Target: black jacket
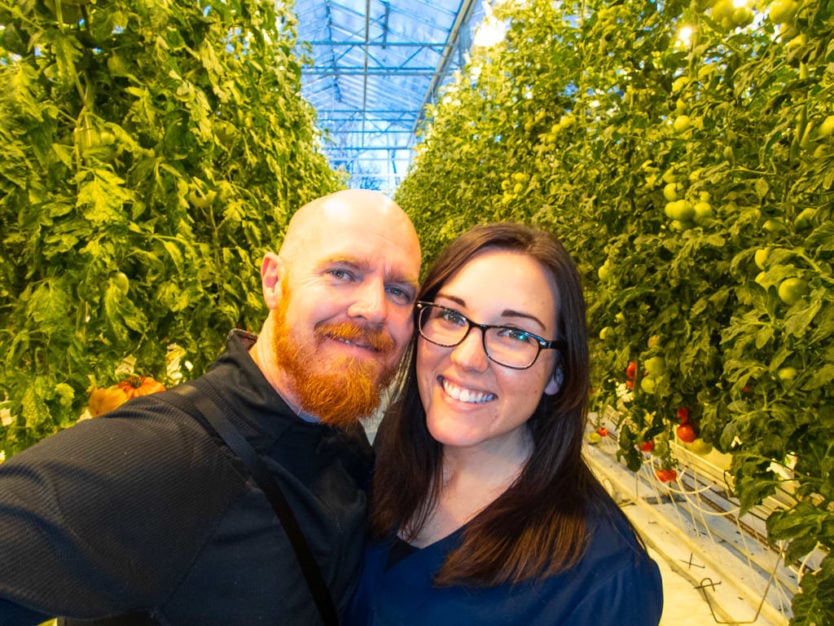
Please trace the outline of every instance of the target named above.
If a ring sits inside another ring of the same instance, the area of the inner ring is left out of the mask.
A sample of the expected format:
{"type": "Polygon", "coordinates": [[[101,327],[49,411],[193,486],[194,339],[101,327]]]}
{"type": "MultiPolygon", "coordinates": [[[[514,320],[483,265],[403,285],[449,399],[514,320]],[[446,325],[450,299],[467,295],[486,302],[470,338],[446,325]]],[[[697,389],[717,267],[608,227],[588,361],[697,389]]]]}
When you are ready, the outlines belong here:
{"type": "MultiPolygon", "coordinates": [[[[55,615],[90,619],[125,614],[149,614],[160,624],[209,626],[235,624],[319,624],[319,617],[286,536],[263,494],[248,481],[240,464],[227,449],[214,440],[196,420],[164,400],[162,393],[131,400],[106,417],[79,423],[0,464],[0,625],[33,624],[55,615]]],[[[234,331],[222,356],[194,385],[231,411],[228,416],[265,460],[284,491],[341,612],[345,609],[358,577],[363,544],[371,451],[361,426],[351,433],[299,419],[265,380],[247,352],[255,337],[234,331]]]]}

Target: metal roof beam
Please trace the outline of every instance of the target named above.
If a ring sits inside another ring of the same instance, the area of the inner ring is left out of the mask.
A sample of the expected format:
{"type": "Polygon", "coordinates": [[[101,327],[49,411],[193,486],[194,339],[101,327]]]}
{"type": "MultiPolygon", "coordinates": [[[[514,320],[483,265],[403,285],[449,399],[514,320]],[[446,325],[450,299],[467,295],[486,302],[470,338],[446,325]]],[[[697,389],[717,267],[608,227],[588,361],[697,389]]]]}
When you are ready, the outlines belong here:
{"type": "Polygon", "coordinates": [[[411,146],[338,146],[331,148],[330,151],[337,154],[340,151],[411,151],[411,146]]]}
{"type": "Polygon", "coordinates": [[[399,76],[434,76],[436,72],[435,68],[429,67],[404,68],[397,66],[386,66],[371,68],[366,68],[363,66],[344,66],[342,67],[324,68],[308,70],[307,74],[313,76],[355,76],[388,75],[395,74],[399,76]]]}
{"type": "Polygon", "coordinates": [[[422,113],[428,103],[434,99],[444,77],[452,60],[452,56],[457,45],[461,30],[467,23],[475,7],[477,0],[462,0],[461,5],[459,9],[453,26],[450,32],[447,43],[437,67],[434,75],[420,107],[418,113],[412,132],[416,136],[418,125],[422,118],[422,113]]]}

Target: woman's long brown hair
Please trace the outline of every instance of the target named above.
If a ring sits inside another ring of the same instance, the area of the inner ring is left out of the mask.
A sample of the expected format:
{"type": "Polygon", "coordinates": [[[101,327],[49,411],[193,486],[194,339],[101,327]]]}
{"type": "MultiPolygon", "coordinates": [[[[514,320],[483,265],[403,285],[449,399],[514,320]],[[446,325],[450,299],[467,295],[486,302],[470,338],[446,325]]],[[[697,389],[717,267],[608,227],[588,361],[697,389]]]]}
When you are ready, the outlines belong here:
{"type": "MultiPolygon", "coordinates": [[[[450,554],[435,579],[437,585],[463,584],[488,586],[546,576],[569,568],[580,559],[590,538],[589,515],[593,510],[608,515],[621,515],[617,507],[581,457],[590,385],[586,319],[581,282],[576,266],[560,242],[548,233],[519,224],[499,223],[475,227],[462,235],[441,253],[429,272],[418,297],[431,302],[441,287],[472,259],[485,250],[506,250],[531,256],[552,275],[557,286],[557,337],[567,345],[556,358],[565,378],[559,392],[551,397],[543,395],[529,422],[535,449],[516,483],[466,525],[461,545],[450,554]]],[[[429,434],[415,376],[416,350],[412,341],[405,363],[402,392],[380,425],[374,444],[377,455],[370,531],[379,540],[398,530],[407,538],[416,536],[431,512],[440,491],[442,448],[429,434]]]]}

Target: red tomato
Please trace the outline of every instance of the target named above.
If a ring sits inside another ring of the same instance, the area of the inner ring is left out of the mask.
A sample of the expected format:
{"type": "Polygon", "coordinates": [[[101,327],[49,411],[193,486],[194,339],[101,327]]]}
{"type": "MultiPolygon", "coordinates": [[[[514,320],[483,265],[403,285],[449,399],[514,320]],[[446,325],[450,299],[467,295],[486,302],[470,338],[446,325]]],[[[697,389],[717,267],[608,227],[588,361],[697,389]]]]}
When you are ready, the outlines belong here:
{"type": "Polygon", "coordinates": [[[647,440],[649,441],[645,441],[640,445],[640,449],[645,452],[652,452],[654,448],[655,445],[653,440],[647,440]]]}
{"type": "Polygon", "coordinates": [[[691,425],[687,424],[682,424],[676,428],[676,433],[678,438],[685,443],[689,443],[693,442],[696,438],[696,434],[694,429],[691,425]]]}
{"type": "Polygon", "coordinates": [[[633,389],[634,387],[634,381],[632,380],[627,380],[625,384],[629,389],[633,389]]]}
{"type": "Polygon", "coordinates": [[[626,371],[626,375],[629,380],[633,380],[636,374],[637,368],[637,363],[633,361],[630,361],[627,367],[626,371]]]}
{"type": "Polygon", "coordinates": [[[673,469],[662,469],[658,470],[655,470],[655,475],[657,479],[661,482],[668,482],[675,481],[677,477],[677,472],[673,469]]]}
{"type": "Polygon", "coordinates": [[[687,407],[680,407],[677,411],[677,419],[683,424],[687,424],[689,417],[689,413],[687,407]]]}
{"type": "Polygon", "coordinates": [[[599,427],[596,432],[602,437],[606,437],[608,436],[608,432],[607,428],[603,427],[599,427]]]}
{"type": "Polygon", "coordinates": [[[128,399],[138,396],[148,395],[162,391],[166,389],[164,385],[150,377],[142,376],[131,376],[131,377],[118,383],[118,387],[123,390],[128,399]]]}

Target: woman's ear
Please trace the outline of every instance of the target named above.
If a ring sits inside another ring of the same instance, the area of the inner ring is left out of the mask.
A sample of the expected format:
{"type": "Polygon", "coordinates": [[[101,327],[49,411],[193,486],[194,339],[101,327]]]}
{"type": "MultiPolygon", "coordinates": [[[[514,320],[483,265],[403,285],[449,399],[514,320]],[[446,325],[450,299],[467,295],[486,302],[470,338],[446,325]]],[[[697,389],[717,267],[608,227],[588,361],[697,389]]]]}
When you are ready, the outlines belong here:
{"type": "Polygon", "coordinates": [[[262,283],[262,288],[265,302],[269,310],[274,309],[280,300],[282,293],[281,282],[285,272],[285,265],[283,259],[275,253],[269,252],[264,257],[261,269],[262,283]]]}
{"type": "Polygon", "coordinates": [[[545,395],[555,395],[561,388],[564,381],[564,373],[561,364],[557,364],[551,377],[546,386],[544,391],[545,395]]]}

